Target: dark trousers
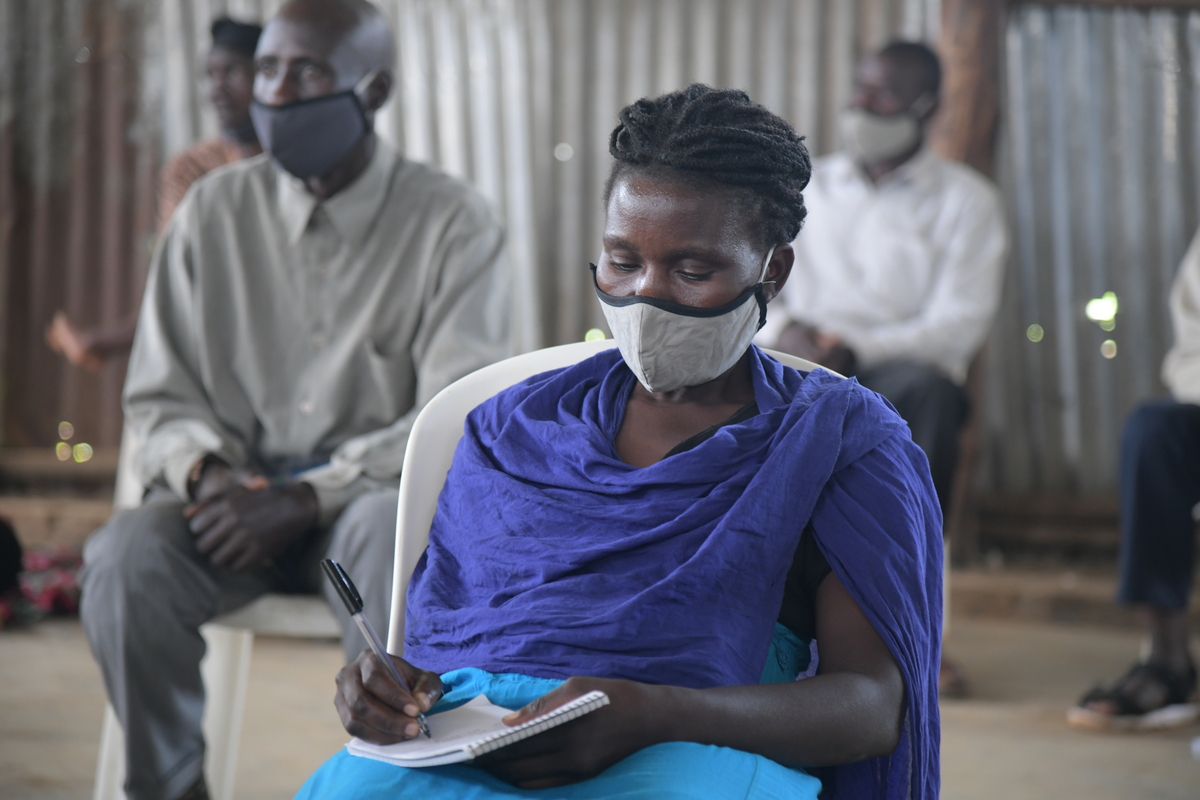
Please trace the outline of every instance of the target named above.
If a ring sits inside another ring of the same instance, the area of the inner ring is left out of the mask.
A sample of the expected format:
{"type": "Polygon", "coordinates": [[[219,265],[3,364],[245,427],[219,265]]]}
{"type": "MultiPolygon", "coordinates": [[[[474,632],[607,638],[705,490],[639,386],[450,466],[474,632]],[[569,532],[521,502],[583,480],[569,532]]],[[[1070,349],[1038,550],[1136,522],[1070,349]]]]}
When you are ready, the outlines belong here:
{"type": "Polygon", "coordinates": [[[887,398],[909,426],[913,440],[925,453],[929,460],[932,479],[944,517],[949,503],[959,452],[958,436],[967,416],[969,406],[966,392],[935,367],[908,361],[892,361],[859,372],[856,376],[861,384],[887,398]]]}
{"type": "Polygon", "coordinates": [[[1151,401],[1135,409],[1126,423],[1122,439],[1120,463],[1120,489],[1122,536],[1118,601],[1174,609],[1185,609],[1191,588],[1195,553],[1195,522],[1192,509],[1200,502],[1200,406],[1168,400],[1151,401]]]}

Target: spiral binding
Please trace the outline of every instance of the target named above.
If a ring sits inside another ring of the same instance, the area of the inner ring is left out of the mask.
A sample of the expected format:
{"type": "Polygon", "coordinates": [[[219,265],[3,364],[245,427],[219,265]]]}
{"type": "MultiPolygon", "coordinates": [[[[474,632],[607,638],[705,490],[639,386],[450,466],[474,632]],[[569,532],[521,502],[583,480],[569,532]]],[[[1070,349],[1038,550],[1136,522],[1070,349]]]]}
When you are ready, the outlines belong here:
{"type": "Polygon", "coordinates": [[[520,740],[527,738],[591,712],[610,703],[608,696],[602,691],[594,690],[539,717],[505,731],[500,731],[465,748],[472,759],[520,740]]]}

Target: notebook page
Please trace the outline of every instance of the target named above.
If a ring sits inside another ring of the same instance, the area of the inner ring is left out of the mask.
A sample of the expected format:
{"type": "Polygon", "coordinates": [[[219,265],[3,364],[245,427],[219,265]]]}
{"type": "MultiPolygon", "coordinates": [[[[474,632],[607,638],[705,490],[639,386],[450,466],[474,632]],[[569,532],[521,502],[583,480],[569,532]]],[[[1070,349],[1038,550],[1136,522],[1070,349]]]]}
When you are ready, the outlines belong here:
{"type": "Polygon", "coordinates": [[[426,716],[433,739],[421,737],[389,745],[377,745],[355,738],[346,745],[351,754],[411,767],[433,766],[464,761],[553,727],[608,704],[609,699],[603,692],[593,691],[516,727],[505,725],[501,720],[510,710],[493,704],[482,694],[466,704],[450,711],[426,716]]]}
{"type": "Polygon", "coordinates": [[[358,754],[377,757],[386,760],[418,760],[440,756],[463,750],[470,744],[493,734],[510,730],[501,720],[511,710],[492,704],[483,694],[456,709],[426,716],[433,739],[422,737],[391,745],[378,745],[356,739],[352,751],[358,754]]]}
{"type": "Polygon", "coordinates": [[[481,741],[467,746],[471,757],[476,757],[529,737],[577,718],[609,703],[607,695],[603,692],[594,690],[579,697],[540,716],[500,732],[492,734],[481,741]]]}

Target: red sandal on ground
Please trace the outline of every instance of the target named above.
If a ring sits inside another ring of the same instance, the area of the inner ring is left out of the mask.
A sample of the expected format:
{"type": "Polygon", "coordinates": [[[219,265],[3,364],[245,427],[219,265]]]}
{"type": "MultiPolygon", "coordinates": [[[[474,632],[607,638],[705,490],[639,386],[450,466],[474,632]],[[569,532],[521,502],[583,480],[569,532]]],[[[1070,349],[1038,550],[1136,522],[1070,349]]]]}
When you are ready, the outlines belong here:
{"type": "Polygon", "coordinates": [[[1135,731],[1158,730],[1189,725],[1200,719],[1200,703],[1197,698],[1197,675],[1194,666],[1189,666],[1187,674],[1180,675],[1158,665],[1141,663],[1134,666],[1110,688],[1097,686],[1083,696],[1078,705],[1068,710],[1066,719],[1071,726],[1100,731],[1135,731]]]}

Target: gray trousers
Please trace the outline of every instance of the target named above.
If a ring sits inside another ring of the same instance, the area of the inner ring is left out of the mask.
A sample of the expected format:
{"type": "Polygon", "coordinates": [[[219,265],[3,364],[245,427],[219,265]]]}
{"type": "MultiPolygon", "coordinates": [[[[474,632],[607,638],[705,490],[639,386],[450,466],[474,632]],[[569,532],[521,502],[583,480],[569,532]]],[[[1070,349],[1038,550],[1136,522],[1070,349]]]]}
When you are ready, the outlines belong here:
{"type": "Polygon", "coordinates": [[[341,624],[347,661],[358,655],[367,644],[318,568],[320,559],[330,557],[344,566],[363,596],[365,612],[378,628],[386,626],[390,611],[397,491],[390,489],[361,494],[344,510],[333,525],[304,546],[285,553],[274,568],[238,574],[215,566],[196,550],[182,513],[184,504],[171,493],[153,492],[140,507],[115,514],[85,545],[80,614],[90,647],[102,670],[108,696],[125,732],[127,766],[125,791],[131,800],[171,800],[190,787],[201,774],[205,747],[201,730],[204,693],[199,665],[206,648],[198,627],[271,591],[322,592],[341,624]]]}

